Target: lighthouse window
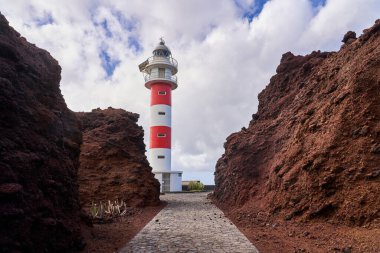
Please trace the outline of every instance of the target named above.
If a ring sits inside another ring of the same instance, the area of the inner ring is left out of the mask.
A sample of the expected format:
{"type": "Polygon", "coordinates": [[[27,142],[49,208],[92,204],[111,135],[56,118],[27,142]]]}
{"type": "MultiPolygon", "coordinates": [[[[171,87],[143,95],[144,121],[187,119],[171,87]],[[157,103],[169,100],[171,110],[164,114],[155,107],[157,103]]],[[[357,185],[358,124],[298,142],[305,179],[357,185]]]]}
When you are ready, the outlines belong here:
{"type": "Polygon", "coordinates": [[[166,91],[158,91],[158,95],[166,95],[166,91]]]}
{"type": "Polygon", "coordinates": [[[166,137],[166,134],[164,133],[159,133],[158,132],[157,137],[162,138],[162,137],[166,137]]]}
{"type": "Polygon", "coordinates": [[[165,159],[165,156],[161,155],[158,155],[157,158],[160,159],[165,159]]]}
{"type": "Polygon", "coordinates": [[[162,68],[157,69],[159,70],[159,78],[164,78],[165,76],[165,70],[166,69],[162,68]]]}
{"type": "Polygon", "coordinates": [[[165,115],[167,113],[163,112],[158,112],[158,115],[165,115]]]}

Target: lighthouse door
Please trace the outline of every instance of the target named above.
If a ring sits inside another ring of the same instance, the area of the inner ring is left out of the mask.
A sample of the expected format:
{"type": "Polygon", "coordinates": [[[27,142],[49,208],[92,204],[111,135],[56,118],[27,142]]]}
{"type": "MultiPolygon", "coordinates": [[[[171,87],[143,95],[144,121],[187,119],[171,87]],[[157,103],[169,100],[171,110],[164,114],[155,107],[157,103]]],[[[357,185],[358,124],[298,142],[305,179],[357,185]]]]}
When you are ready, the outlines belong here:
{"type": "Polygon", "coordinates": [[[170,192],[170,173],[163,173],[163,180],[162,191],[165,192],[170,192]]]}

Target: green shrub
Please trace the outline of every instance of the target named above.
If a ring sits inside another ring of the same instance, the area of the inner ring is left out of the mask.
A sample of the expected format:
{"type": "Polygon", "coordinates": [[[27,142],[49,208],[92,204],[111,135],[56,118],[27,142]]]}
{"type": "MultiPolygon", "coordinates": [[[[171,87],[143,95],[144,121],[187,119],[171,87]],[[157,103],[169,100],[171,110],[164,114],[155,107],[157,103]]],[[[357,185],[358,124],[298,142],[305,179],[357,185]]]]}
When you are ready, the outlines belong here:
{"type": "Polygon", "coordinates": [[[201,191],[205,188],[204,187],[203,183],[195,181],[191,181],[190,183],[189,181],[188,190],[191,191],[201,191]]]}

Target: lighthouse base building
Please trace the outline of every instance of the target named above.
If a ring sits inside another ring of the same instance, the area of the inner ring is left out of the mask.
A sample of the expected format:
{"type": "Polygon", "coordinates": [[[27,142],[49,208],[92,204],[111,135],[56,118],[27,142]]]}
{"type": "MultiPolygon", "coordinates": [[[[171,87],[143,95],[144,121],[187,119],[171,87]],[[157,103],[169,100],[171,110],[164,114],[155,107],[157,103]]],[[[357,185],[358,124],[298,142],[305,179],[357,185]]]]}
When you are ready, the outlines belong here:
{"type": "Polygon", "coordinates": [[[182,171],[171,171],[171,128],[172,108],[171,95],[172,91],[178,87],[176,74],[178,70],[178,65],[176,60],[172,58],[171,53],[162,38],[160,44],[153,50],[153,56],[149,58],[139,65],[139,69],[144,75],[146,88],[150,89],[151,94],[150,109],[150,126],[149,161],[156,179],[161,183],[161,192],[175,192],[182,191],[182,171]]]}
{"type": "Polygon", "coordinates": [[[175,171],[165,172],[153,171],[154,174],[156,179],[160,182],[161,186],[161,192],[177,192],[182,191],[182,171],[175,171]]]}

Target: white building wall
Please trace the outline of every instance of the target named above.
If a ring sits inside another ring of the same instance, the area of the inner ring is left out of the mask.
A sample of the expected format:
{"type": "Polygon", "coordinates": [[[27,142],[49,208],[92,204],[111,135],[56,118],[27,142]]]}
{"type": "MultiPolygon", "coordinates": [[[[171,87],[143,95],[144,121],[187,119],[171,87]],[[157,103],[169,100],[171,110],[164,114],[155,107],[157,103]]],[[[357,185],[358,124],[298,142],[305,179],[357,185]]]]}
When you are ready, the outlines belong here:
{"type": "Polygon", "coordinates": [[[177,192],[182,191],[182,172],[180,171],[176,171],[174,172],[157,172],[153,174],[155,174],[155,178],[159,181],[160,185],[160,192],[162,192],[163,186],[163,174],[170,174],[170,192],[177,192]]]}
{"type": "Polygon", "coordinates": [[[171,106],[168,105],[159,104],[151,106],[150,111],[150,126],[166,126],[171,127],[171,106]],[[165,113],[165,115],[161,115],[158,113],[163,112],[165,113]]]}
{"type": "Polygon", "coordinates": [[[180,172],[175,172],[170,175],[170,191],[173,192],[182,191],[182,173],[180,172]]]}
{"type": "Polygon", "coordinates": [[[154,169],[151,171],[156,172],[154,171],[161,172],[170,172],[171,168],[171,149],[161,148],[151,148],[149,151],[149,158],[150,166],[154,169]],[[158,158],[158,156],[165,156],[165,158],[161,159],[158,158]]]}

